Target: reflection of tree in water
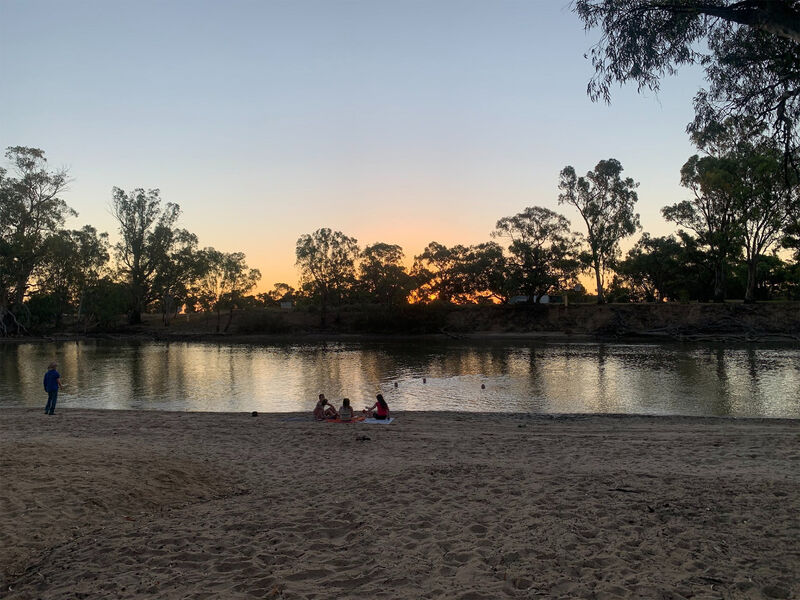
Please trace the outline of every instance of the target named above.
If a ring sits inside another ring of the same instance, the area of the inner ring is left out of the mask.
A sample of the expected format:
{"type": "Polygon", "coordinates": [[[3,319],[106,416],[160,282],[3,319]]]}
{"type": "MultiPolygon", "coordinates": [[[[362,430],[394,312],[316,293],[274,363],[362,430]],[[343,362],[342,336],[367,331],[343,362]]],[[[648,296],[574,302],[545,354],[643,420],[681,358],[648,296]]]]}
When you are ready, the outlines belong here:
{"type": "Polygon", "coordinates": [[[24,344],[0,344],[0,385],[8,389],[8,393],[2,393],[6,390],[0,389],[0,400],[4,400],[15,396],[17,390],[23,389],[26,381],[30,381],[35,378],[39,383],[38,389],[42,389],[41,380],[47,368],[47,364],[56,357],[56,353],[50,351],[52,345],[24,344]]]}
{"type": "Polygon", "coordinates": [[[759,377],[759,373],[757,355],[756,350],[752,347],[748,347],[746,353],[747,354],[748,370],[750,377],[751,383],[757,384],[759,377]]]}
{"type": "Polygon", "coordinates": [[[713,407],[713,412],[717,415],[726,416],[731,414],[731,403],[727,359],[725,349],[720,347],[714,353],[715,364],[718,384],[716,390],[713,407]]]}
{"type": "Polygon", "coordinates": [[[608,391],[608,383],[606,370],[608,354],[608,347],[604,344],[599,344],[597,351],[596,391],[597,404],[601,410],[597,412],[609,412],[609,407],[615,405],[614,399],[609,398],[608,391]]]}
{"type": "MultiPolygon", "coordinates": [[[[748,346],[746,352],[749,378],[748,383],[749,394],[748,401],[748,406],[752,411],[762,413],[764,408],[763,395],[761,392],[761,380],[759,364],[759,354],[753,346],[748,346]]],[[[764,368],[763,364],[760,368],[764,368]]]]}
{"type": "Polygon", "coordinates": [[[530,395],[538,399],[546,401],[543,382],[544,378],[542,371],[541,361],[538,356],[537,350],[534,346],[528,349],[528,379],[530,387],[530,395]]]}

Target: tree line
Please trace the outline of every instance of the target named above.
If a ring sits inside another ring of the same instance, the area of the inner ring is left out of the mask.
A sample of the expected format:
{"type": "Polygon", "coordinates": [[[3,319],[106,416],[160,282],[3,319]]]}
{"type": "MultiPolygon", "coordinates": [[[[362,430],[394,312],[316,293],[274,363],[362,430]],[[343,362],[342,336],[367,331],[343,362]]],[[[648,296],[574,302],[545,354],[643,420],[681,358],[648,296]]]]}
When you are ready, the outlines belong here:
{"type": "Polygon", "coordinates": [[[698,151],[681,167],[680,178],[689,198],[663,208],[662,215],[677,226],[675,233],[657,238],[645,232],[623,257],[620,242],[642,229],[635,209],[638,183],[622,175],[622,165],[614,159],[602,160],[582,177],[569,165],[560,174],[558,203],[576,209],[580,222],[576,232],[563,214],[535,205],[497,221],[489,242],[469,246],[430,243],[406,269],[402,247],[380,242],[361,249],[353,237],[324,228],[300,237],[295,248],[300,279],[297,289],[281,282],[268,292],[250,296],[261,274],[246,264],[244,255],[200,247],[196,236],[177,226],[179,206],[161,202],[158,190],[113,191],[111,205],[118,224],[119,242],[111,246],[107,235],[88,225],[78,230],[63,229],[67,218],[77,216],[61,197],[69,181],[66,171],[48,171],[43,150],[23,147],[7,148],[12,173],[0,167],[0,334],[19,332],[44,323],[58,326],[66,314],[85,327],[113,323],[121,313],[136,324],[144,311],[160,311],[166,325],[180,309],[216,313],[216,328],[228,327],[235,307],[276,305],[281,298],[319,307],[324,317],[329,307],[350,303],[377,304],[507,302],[518,296],[534,302],[546,294],[576,289],[580,273],[593,274],[597,301],[723,300],[733,296],[752,302],[758,299],[796,299],[800,293],[800,210],[798,206],[800,91],[800,6],[796,0],[737,0],[656,2],[652,0],[575,0],[571,6],[588,30],[600,29],[600,40],[587,54],[596,71],[586,90],[592,99],[610,102],[613,83],[635,82],[639,88],[658,91],[661,78],[691,63],[704,67],[708,88],[699,90],[694,98],[695,119],[686,127],[698,151]]]}
{"type": "Polygon", "coordinates": [[[295,250],[301,277],[301,295],[320,306],[324,315],[328,307],[349,303],[401,304],[408,301],[457,303],[508,302],[513,298],[536,302],[546,295],[579,290],[578,275],[591,272],[596,283],[596,301],[724,301],[731,293],[749,303],[761,299],[796,299],[800,291],[799,239],[800,201],[796,177],[784,170],[782,150],[754,124],[731,119],[692,136],[699,153],[690,157],[679,172],[690,199],[662,208],[664,218],[678,225],[677,233],[657,238],[645,232],[623,257],[619,243],[642,228],[635,208],[638,183],[622,175],[623,167],[616,159],[602,160],[582,177],[569,165],[560,172],[558,204],[573,207],[580,217],[580,231],[573,231],[567,217],[543,206],[532,206],[496,222],[491,241],[469,246],[449,246],[433,241],[416,257],[410,270],[403,266],[403,250],[398,246],[379,242],[361,250],[353,237],[324,228],[300,237],[295,250]],[[779,249],[793,254],[793,260],[781,259],[779,249]]]}
{"type": "Polygon", "coordinates": [[[63,228],[67,218],[77,216],[62,198],[70,179],[64,170],[49,171],[43,150],[13,146],[5,152],[13,171],[0,169],[0,329],[4,334],[26,332],[30,327],[61,326],[64,315],[85,328],[114,324],[122,313],[135,326],[145,312],[159,312],[166,326],[181,311],[215,314],[217,331],[228,329],[236,308],[277,306],[281,300],[320,308],[323,320],[330,308],[352,303],[397,306],[409,303],[479,303],[538,302],[543,296],[569,292],[576,298],[588,298],[578,282],[581,274],[592,273],[598,301],[723,301],[732,294],[747,301],[797,298],[800,293],[800,198],[795,172],[785,169],[784,150],[753,120],[731,118],[691,134],[699,153],[689,157],[679,173],[689,198],[661,209],[664,217],[678,226],[675,234],[655,238],[646,231],[623,257],[620,243],[642,229],[636,209],[638,182],[624,175],[620,161],[604,159],[582,176],[570,165],[560,171],[557,204],[573,208],[580,217],[577,231],[564,215],[541,205],[498,219],[488,241],[473,245],[445,245],[432,240],[407,268],[402,247],[381,241],[361,248],[356,239],[325,227],[299,237],[295,247],[300,284],[276,283],[268,293],[250,294],[261,278],[259,270],[248,267],[244,254],[200,247],[197,236],[178,225],[180,206],[162,202],[158,189],[112,190],[110,209],[118,224],[118,242],[111,246],[108,235],[89,225],[75,231],[63,228]]]}
{"type": "Polygon", "coordinates": [[[112,246],[107,233],[100,233],[89,224],[76,231],[64,228],[67,218],[78,216],[62,197],[70,181],[66,170],[49,170],[44,150],[18,146],[8,148],[5,155],[11,166],[11,171],[0,167],[0,335],[16,334],[53,326],[60,327],[65,314],[84,328],[112,326],[123,313],[131,325],[140,323],[144,312],[159,311],[165,324],[183,308],[216,312],[219,331],[223,312],[227,312],[229,325],[233,311],[260,280],[260,271],[248,267],[242,252],[225,253],[210,247],[200,247],[197,236],[176,225],[181,211],[177,204],[163,203],[158,189],[113,190],[110,205],[118,226],[118,242],[112,246]]]}

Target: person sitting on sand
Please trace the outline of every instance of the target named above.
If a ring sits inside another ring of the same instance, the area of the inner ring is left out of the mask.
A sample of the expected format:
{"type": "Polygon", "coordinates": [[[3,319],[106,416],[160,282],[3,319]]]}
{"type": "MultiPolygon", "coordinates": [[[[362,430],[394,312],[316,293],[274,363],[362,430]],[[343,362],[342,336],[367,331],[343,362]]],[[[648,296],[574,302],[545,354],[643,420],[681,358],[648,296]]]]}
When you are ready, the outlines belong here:
{"type": "Polygon", "coordinates": [[[342,399],[342,405],[339,411],[339,419],[343,421],[348,421],[352,420],[353,416],[353,410],[350,404],[350,400],[347,398],[342,399]]]}
{"type": "Polygon", "coordinates": [[[368,418],[374,418],[380,420],[384,420],[389,418],[389,409],[388,405],[381,394],[377,394],[376,397],[377,401],[373,406],[365,408],[364,412],[365,412],[368,418]]]}
{"type": "Polygon", "coordinates": [[[334,406],[325,398],[324,394],[320,394],[318,401],[313,412],[314,418],[317,420],[334,419],[338,417],[338,414],[334,406]]]}

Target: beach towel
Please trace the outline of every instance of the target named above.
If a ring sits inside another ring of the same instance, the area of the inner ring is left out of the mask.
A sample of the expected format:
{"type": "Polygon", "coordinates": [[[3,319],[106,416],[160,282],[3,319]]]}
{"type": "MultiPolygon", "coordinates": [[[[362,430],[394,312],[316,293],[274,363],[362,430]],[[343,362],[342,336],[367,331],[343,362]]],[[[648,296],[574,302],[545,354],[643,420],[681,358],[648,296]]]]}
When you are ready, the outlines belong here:
{"type": "Polygon", "coordinates": [[[325,422],[330,423],[348,423],[361,422],[365,420],[365,416],[355,416],[350,420],[343,420],[338,418],[336,419],[326,419],[325,422]]]}
{"type": "Polygon", "coordinates": [[[391,417],[387,419],[378,419],[370,418],[364,419],[363,423],[372,424],[389,424],[395,419],[391,417]]]}

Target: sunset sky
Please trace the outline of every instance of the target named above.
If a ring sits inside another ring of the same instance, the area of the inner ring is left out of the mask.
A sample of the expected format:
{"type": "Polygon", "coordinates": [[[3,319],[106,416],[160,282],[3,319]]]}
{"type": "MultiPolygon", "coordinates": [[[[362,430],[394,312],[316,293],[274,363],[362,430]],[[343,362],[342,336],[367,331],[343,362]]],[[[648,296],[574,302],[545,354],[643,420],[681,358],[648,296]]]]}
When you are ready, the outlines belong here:
{"type": "Polygon", "coordinates": [[[261,290],[277,281],[296,282],[294,249],[297,237],[323,226],[341,230],[365,245],[379,241],[401,244],[409,261],[433,239],[446,245],[486,242],[497,220],[537,204],[563,212],[580,232],[577,214],[556,204],[558,172],[569,163],[583,174],[603,158],[619,158],[627,175],[641,182],[639,210],[644,229],[660,236],[675,229],[661,218],[659,208],[687,197],[679,182],[679,168],[693,152],[684,129],[693,116],[691,99],[703,81],[696,68],[664,81],[660,95],[638,94],[634,85],[616,90],[612,106],[591,103],[585,89],[593,69],[584,56],[595,40],[563,0],[410,1],[146,2],[0,0],[0,146],[22,145],[43,148],[52,167],[67,166],[74,180],[64,199],[81,214],[67,225],[76,228],[88,223],[115,236],[115,224],[108,210],[112,186],[160,188],[164,200],[181,204],[181,225],[198,234],[201,245],[246,253],[249,264],[262,270],[261,290]]]}

